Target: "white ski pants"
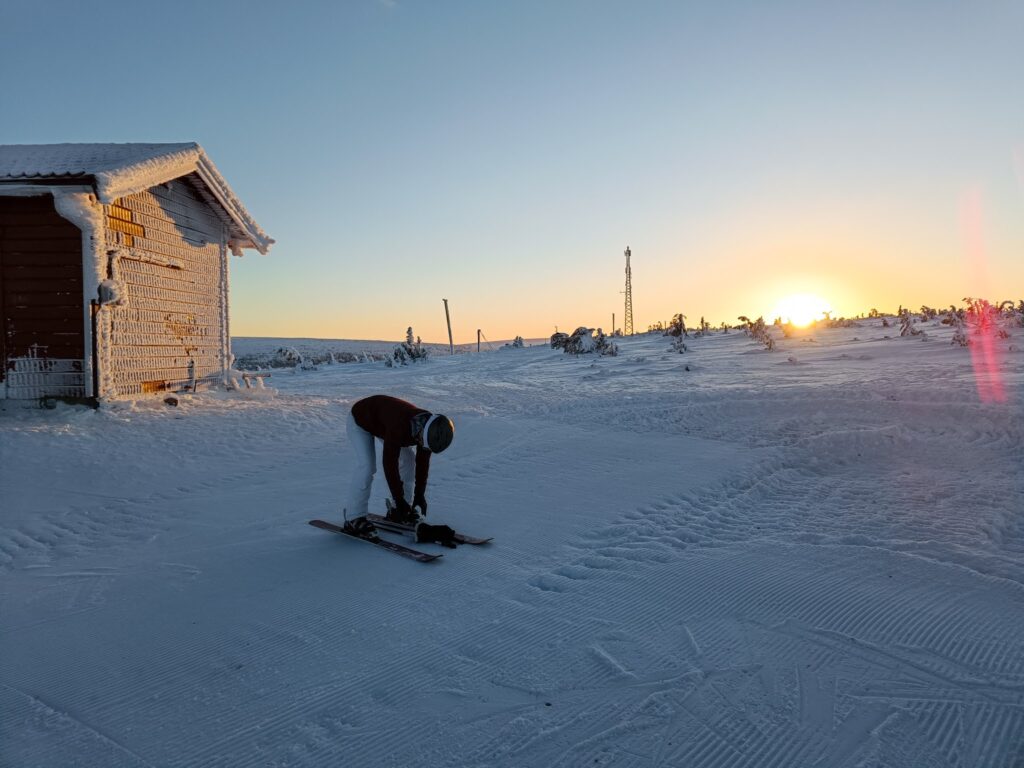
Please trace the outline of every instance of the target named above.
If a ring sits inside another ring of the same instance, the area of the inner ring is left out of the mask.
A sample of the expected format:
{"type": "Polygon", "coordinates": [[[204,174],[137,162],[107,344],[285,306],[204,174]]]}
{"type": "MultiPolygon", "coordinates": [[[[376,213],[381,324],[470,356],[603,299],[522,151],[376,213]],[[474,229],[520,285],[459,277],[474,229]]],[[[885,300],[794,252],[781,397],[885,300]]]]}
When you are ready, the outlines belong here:
{"type": "MultiPolygon", "coordinates": [[[[346,518],[350,520],[367,514],[374,476],[377,468],[375,437],[360,427],[356,422],[353,416],[350,412],[347,421],[347,434],[352,454],[352,470],[350,488],[345,513],[346,518]]],[[[415,450],[412,446],[400,448],[399,469],[406,501],[411,502],[414,490],[415,470],[415,450]]]]}

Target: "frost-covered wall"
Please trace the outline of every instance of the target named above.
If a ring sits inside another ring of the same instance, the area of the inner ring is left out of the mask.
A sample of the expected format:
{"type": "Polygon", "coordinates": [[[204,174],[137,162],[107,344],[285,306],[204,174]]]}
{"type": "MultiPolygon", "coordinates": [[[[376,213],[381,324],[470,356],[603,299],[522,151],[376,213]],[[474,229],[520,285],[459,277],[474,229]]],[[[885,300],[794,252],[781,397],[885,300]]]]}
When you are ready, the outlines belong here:
{"type": "Polygon", "coordinates": [[[106,279],[100,286],[101,309],[97,321],[97,349],[101,397],[128,396],[166,390],[184,390],[197,382],[219,380],[227,367],[227,226],[187,177],[121,198],[104,207],[107,250],[106,279]]]}

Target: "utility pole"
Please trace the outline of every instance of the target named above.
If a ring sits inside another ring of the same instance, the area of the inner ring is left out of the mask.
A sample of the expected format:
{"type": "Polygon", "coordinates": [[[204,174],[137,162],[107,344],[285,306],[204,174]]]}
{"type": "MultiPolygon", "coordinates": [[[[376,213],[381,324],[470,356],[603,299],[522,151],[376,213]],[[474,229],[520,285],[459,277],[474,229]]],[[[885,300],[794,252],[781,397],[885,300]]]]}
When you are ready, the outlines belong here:
{"type": "Polygon", "coordinates": [[[631,251],[628,245],[624,253],[626,261],[625,272],[626,277],[625,296],[625,306],[624,335],[633,335],[634,331],[633,322],[633,314],[631,284],[631,263],[630,265],[631,251]]]}
{"type": "Polygon", "coordinates": [[[447,327],[449,339],[450,355],[454,355],[454,351],[452,334],[449,310],[448,305],[448,300],[445,298],[443,301],[445,309],[447,327]]]}
{"type": "Polygon", "coordinates": [[[477,329],[477,350],[478,354],[480,353],[481,349],[481,329],[477,329]]]}
{"type": "Polygon", "coordinates": [[[612,313],[612,319],[611,334],[614,335],[615,331],[615,313],[612,313]]]}

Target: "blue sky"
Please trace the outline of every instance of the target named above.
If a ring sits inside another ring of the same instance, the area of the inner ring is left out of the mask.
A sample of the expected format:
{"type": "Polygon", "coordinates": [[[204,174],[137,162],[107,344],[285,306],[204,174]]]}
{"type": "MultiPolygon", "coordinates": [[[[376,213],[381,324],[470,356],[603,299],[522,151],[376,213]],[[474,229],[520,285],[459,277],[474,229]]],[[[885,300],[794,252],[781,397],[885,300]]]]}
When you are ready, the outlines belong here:
{"type": "Polygon", "coordinates": [[[547,335],[557,326],[622,324],[623,248],[633,248],[635,322],[640,328],[678,312],[715,321],[768,312],[787,293],[813,291],[842,313],[955,302],[967,294],[999,299],[1024,297],[1024,3],[988,3],[378,2],[65,2],[6,0],[0,8],[0,142],[119,141],[199,141],[255,217],[278,242],[269,256],[232,260],[232,332],[241,335],[400,338],[408,324],[430,341],[445,338],[442,296],[450,299],[456,340],[547,335]]]}

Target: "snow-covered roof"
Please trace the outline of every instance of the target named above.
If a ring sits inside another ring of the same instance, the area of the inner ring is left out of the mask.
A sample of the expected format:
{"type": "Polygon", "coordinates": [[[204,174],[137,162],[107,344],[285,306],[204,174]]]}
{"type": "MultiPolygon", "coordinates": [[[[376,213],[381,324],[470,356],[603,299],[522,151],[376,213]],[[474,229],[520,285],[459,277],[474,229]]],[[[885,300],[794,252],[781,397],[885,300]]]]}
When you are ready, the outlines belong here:
{"type": "Polygon", "coordinates": [[[254,248],[264,254],[274,242],[259,226],[240,202],[200,145],[189,143],[77,143],[26,145],[0,145],[0,182],[19,182],[58,179],[92,178],[100,201],[107,203],[183,176],[194,173],[201,179],[215,202],[221,207],[234,226],[232,236],[238,248],[254,248]]]}

